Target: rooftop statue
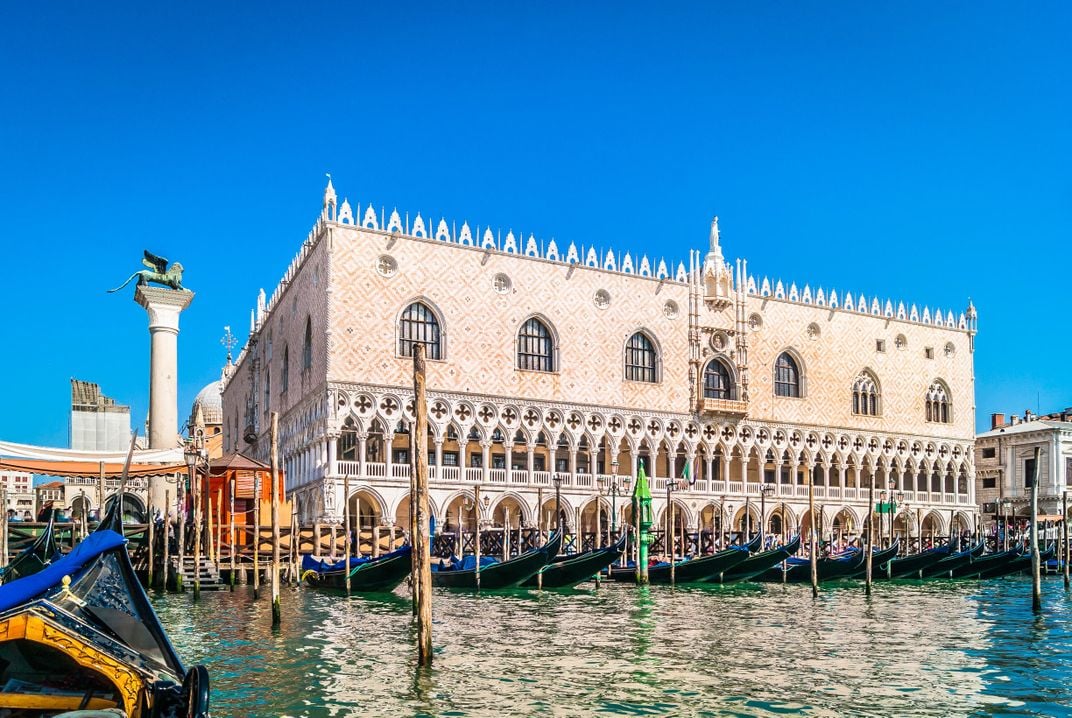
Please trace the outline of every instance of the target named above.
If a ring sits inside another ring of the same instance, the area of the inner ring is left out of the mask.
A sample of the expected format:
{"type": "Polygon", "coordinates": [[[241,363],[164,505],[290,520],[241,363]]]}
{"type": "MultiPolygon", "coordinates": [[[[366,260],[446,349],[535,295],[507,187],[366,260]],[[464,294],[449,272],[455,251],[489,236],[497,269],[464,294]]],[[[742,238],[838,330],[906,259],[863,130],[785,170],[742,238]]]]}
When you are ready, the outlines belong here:
{"type": "Polygon", "coordinates": [[[141,286],[154,283],[177,290],[185,290],[182,285],[183,265],[178,262],[171,263],[169,269],[167,259],[153,254],[145,249],[142,262],[148,269],[137,271],[130,275],[124,283],[108,292],[113,293],[121,290],[137,277],[137,286],[141,286]]]}

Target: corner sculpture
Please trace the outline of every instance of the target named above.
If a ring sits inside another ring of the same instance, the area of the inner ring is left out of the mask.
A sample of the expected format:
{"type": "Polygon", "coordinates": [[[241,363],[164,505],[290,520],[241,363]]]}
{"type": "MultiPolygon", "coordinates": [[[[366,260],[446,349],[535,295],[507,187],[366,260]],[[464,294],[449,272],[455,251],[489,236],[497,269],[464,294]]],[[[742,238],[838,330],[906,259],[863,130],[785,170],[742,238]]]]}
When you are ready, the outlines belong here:
{"type": "Polygon", "coordinates": [[[171,263],[169,269],[167,259],[153,254],[144,249],[142,262],[148,269],[137,271],[130,275],[124,283],[113,289],[108,290],[108,293],[114,293],[123,289],[133,280],[137,278],[136,286],[143,286],[153,282],[175,290],[183,291],[186,289],[182,285],[182,278],[184,269],[182,264],[178,262],[171,263]]]}

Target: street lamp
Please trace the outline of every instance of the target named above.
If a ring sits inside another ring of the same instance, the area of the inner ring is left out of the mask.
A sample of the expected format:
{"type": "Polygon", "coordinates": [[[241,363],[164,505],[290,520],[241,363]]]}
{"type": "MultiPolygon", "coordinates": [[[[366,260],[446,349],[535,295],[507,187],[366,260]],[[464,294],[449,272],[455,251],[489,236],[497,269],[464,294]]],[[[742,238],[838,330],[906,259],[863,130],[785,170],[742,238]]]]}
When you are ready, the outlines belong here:
{"type": "MultiPolygon", "coordinates": [[[[194,556],[195,560],[194,589],[193,597],[196,601],[200,595],[201,551],[201,536],[202,530],[200,481],[197,477],[199,463],[208,463],[204,457],[201,449],[203,438],[203,431],[198,430],[184,450],[184,458],[188,469],[194,513],[194,556]]],[[[179,570],[180,574],[183,567],[180,562],[179,570]]],[[[122,516],[122,508],[120,504],[119,511],[122,516]]],[[[119,495],[118,500],[122,501],[123,497],[119,495]]]]}
{"type": "MultiPolygon", "coordinates": [[[[611,496],[611,524],[609,538],[612,543],[616,538],[617,529],[616,516],[616,499],[620,489],[618,473],[619,463],[616,459],[611,463],[612,471],[612,476],[599,475],[597,479],[597,486],[599,497],[611,496]]],[[[597,536],[597,544],[599,539],[597,536]]]]}
{"type": "Polygon", "coordinates": [[[561,534],[561,529],[560,488],[562,481],[561,475],[556,471],[553,476],[553,482],[555,489],[555,504],[556,514],[555,521],[556,533],[561,534]]]}
{"type": "Polygon", "coordinates": [[[774,485],[769,483],[764,483],[760,485],[761,501],[760,535],[761,539],[761,549],[765,541],[766,520],[765,507],[765,499],[774,492],[774,485]]]}
{"type": "Polygon", "coordinates": [[[1004,522],[1004,529],[1003,550],[1009,550],[1009,525],[1010,521],[1009,517],[1011,513],[1012,503],[1008,498],[1001,500],[1001,505],[1004,522]]]}
{"type": "Polygon", "coordinates": [[[726,496],[721,494],[719,506],[720,510],[719,515],[719,540],[718,547],[720,550],[723,546],[722,538],[726,531],[725,521],[726,517],[726,496]]]}
{"type": "Polygon", "coordinates": [[[879,493],[880,521],[880,534],[879,547],[882,548],[882,544],[885,538],[885,519],[884,517],[889,508],[887,501],[887,492],[884,490],[879,493]]]}

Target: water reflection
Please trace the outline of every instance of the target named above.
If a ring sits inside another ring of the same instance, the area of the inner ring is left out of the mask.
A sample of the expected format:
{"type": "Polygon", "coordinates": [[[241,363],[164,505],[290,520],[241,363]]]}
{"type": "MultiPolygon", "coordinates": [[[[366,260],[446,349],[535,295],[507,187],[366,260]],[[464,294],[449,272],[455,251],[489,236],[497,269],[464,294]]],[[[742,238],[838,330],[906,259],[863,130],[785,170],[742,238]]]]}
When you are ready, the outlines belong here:
{"type": "Polygon", "coordinates": [[[1072,699],[1066,681],[1072,658],[1072,612],[1060,582],[1046,582],[1046,612],[1037,619],[1031,614],[1029,582],[1008,579],[989,582],[880,583],[867,600],[859,583],[829,586],[814,600],[807,586],[757,585],[646,588],[616,585],[562,592],[510,592],[478,595],[437,590],[433,602],[435,662],[431,669],[416,670],[411,604],[408,596],[349,597],[292,588],[283,592],[283,622],[278,632],[271,629],[270,602],[246,592],[207,594],[195,605],[189,595],[156,597],[159,611],[183,657],[210,665],[216,716],[460,716],[553,714],[564,715],[881,715],[1058,714],[1072,699]]]}

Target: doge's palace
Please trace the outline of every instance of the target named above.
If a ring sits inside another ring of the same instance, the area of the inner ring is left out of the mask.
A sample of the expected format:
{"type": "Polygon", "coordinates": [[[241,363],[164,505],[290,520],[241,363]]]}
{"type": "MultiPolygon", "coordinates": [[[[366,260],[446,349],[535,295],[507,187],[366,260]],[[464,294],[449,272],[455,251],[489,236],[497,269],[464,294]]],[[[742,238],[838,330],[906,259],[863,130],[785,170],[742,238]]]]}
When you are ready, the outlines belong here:
{"type": "Polygon", "coordinates": [[[362,527],[407,527],[412,401],[412,345],[427,344],[431,507],[440,528],[519,528],[553,524],[554,484],[560,484],[563,518],[572,533],[590,536],[629,519],[626,497],[641,462],[651,477],[658,522],[667,509],[666,478],[688,476],[671,494],[676,528],[694,540],[764,523],[769,532],[786,534],[809,528],[808,483],[814,482],[817,527],[825,537],[856,536],[867,512],[867,483],[874,482],[876,499],[897,502],[894,516],[882,515],[884,532],[911,540],[976,529],[973,456],[975,308],[960,313],[758,277],[744,260],[725,261],[716,217],[705,248],[674,262],[499,231],[338,201],[329,180],[319,218],[270,297],[262,292],[251,315],[249,339],[233,365],[224,369],[224,448],[267,459],[269,412],[278,411],[287,487],[303,522],[338,522],[346,501],[362,527]],[[477,485],[484,499],[471,501],[477,485]]]}

